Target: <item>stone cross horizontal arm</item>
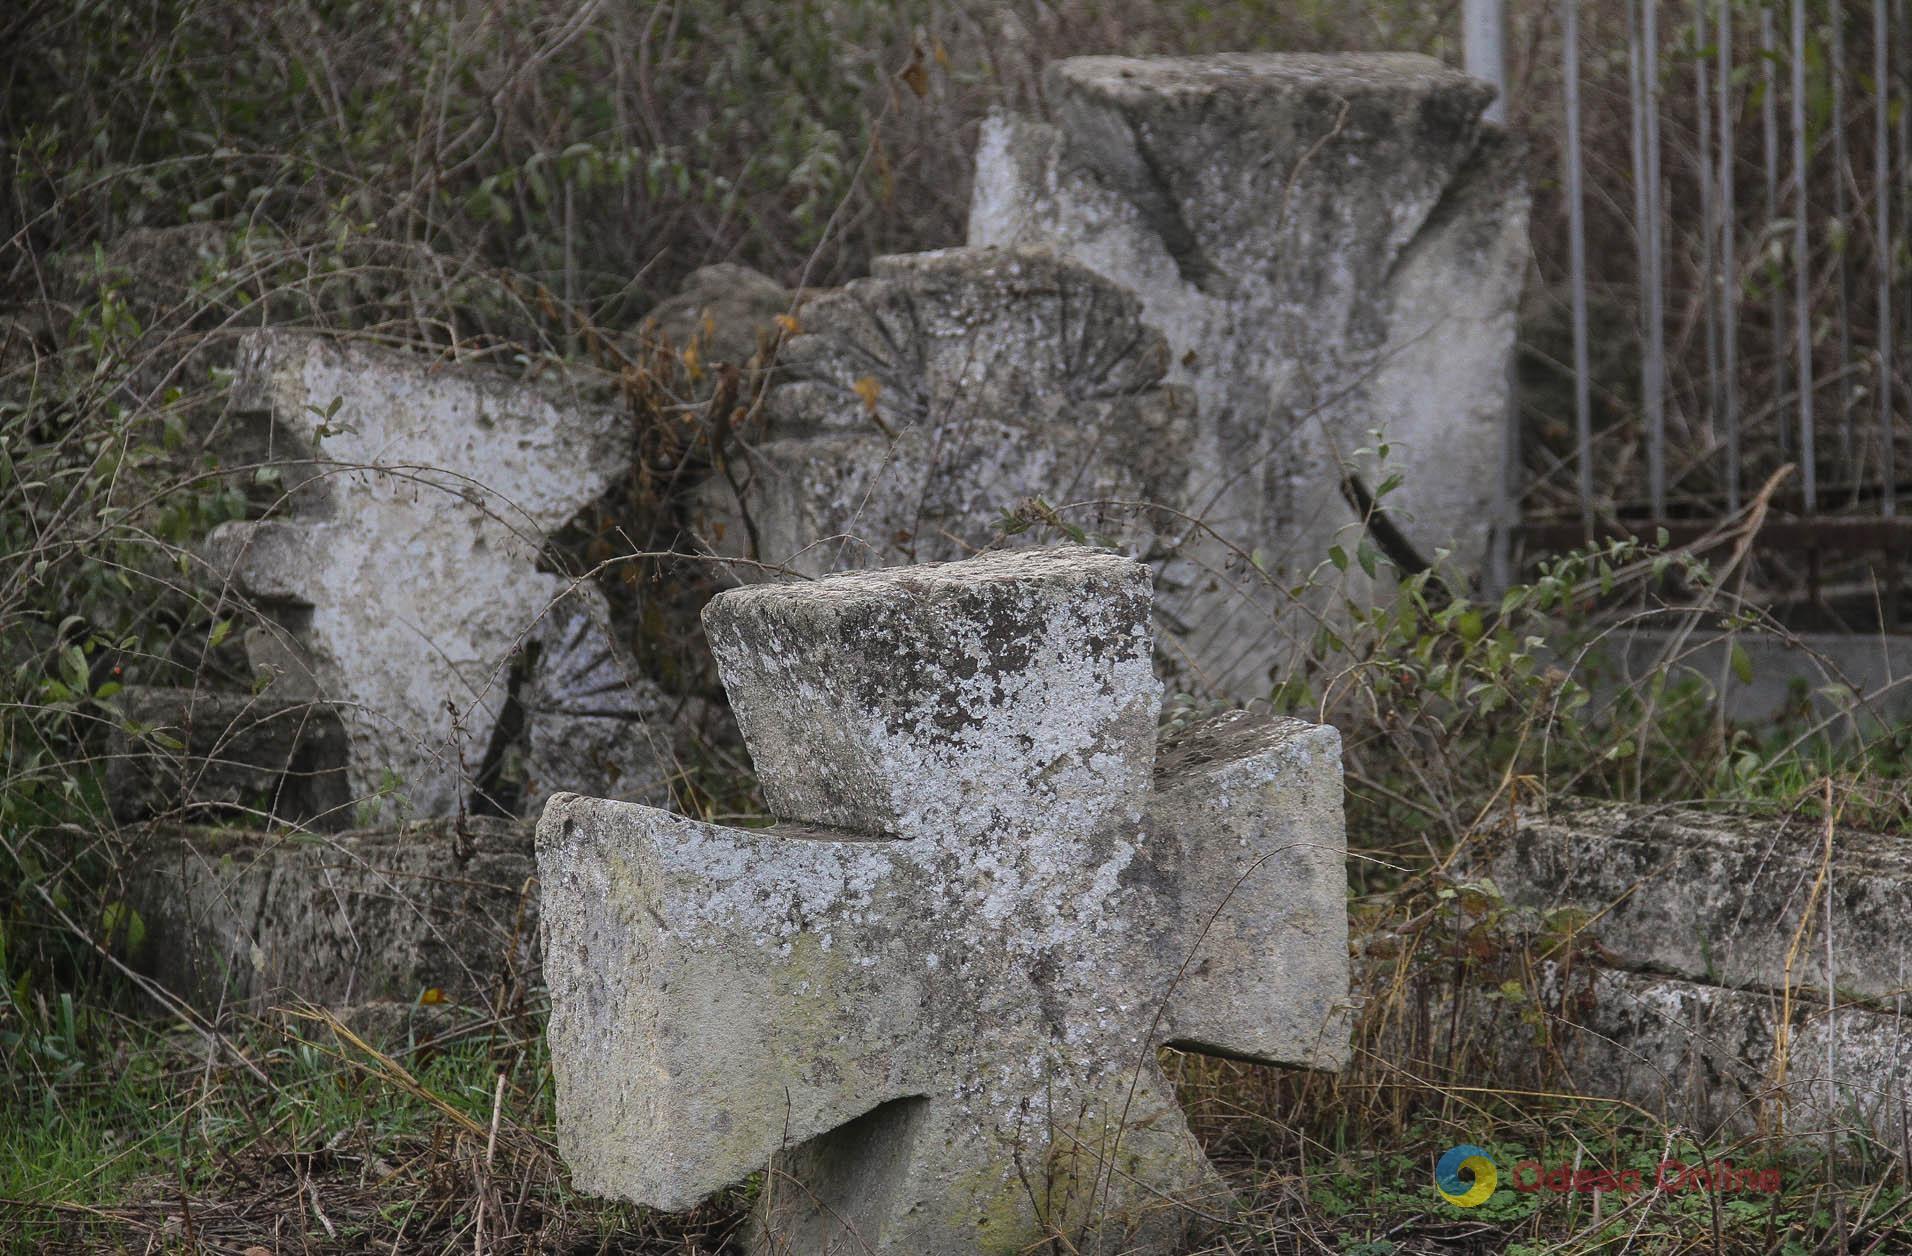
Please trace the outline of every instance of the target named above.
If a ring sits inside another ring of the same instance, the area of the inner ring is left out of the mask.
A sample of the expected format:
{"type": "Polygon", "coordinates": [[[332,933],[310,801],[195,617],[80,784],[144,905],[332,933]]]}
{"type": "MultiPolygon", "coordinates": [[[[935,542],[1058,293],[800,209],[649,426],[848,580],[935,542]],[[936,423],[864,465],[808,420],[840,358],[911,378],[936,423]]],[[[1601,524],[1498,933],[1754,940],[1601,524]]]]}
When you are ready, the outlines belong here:
{"type": "Polygon", "coordinates": [[[1337,1068],[1347,1052],[1345,879],[1338,734],[1294,721],[1231,716],[1157,757],[1148,569],[1110,553],[1070,547],[732,591],[712,602],[704,621],[777,827],[745,831],[647,808],[562,794],[546,807],[538,841],[561,1148],[580,1188],[678,1210],[772,1162],[762,1220],[802,1251],[1013,1252],[1051,1232],[1125,1231],[1128,1241],[1159,1246],[1175,1221],[1164,1202],[1226,1192],[1190,1134],[1154,1052],[1165,1044],[1279,1063],[1337,1068]]]}

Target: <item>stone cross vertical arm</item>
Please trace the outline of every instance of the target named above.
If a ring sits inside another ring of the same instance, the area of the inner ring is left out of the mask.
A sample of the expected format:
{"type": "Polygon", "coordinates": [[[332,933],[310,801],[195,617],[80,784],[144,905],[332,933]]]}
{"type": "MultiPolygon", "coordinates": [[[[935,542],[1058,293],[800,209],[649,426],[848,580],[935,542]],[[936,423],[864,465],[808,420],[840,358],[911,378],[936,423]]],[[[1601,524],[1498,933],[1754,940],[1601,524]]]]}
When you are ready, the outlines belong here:
{"type": "Polygon", "coordinates": [[[706,610],[706,629],[778,826],[747,831],[565,794],[548,805],[538,835],[560,1145],[581,1188],[676,1210],[771,1163],[759,1222],[803,1251],[1013,1252],[1049,1234],[1115,1233],[1148,1251],[1170,1242],[1178,1199],[1226,1200],[1155,1059],[1165,1043],[1268,1061],[1335,1067],[1345,1058],[1346,932],[1338,748],[1334,731],[1287,721],[1232,719],[1158,759],[1148,569],[1110,553],[1067,547],[732,591],[706,610]]]}

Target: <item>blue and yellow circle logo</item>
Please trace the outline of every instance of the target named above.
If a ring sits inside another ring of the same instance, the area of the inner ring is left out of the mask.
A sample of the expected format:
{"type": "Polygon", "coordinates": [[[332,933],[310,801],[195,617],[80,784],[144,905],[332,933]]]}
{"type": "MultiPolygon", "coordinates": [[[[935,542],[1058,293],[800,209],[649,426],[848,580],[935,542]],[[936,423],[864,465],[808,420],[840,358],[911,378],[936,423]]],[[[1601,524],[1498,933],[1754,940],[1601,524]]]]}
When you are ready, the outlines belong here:
{"type": "Polygon", "coordinates": [[[1497,1186],[1498,1175],[1494,1164],[1482,1148],[1468,1143],[1452,1147],[1440,1157],[1434,1170],[1437,1191],[1445,1201],[1458,1207],[1469,1208],[1481,1205],[1493,1194],[1497,1186]]]}

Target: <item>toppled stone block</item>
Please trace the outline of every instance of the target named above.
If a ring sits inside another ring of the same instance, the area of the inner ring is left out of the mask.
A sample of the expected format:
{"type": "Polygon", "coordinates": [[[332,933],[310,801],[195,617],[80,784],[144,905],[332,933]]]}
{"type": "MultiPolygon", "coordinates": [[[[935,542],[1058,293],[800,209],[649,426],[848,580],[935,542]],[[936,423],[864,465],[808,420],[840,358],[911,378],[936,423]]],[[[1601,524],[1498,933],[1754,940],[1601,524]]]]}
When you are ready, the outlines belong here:
{"type": "Polygon", "coordinates": [[[474,818],[323,836],[306,833],[192,829],[153,841],[126,887],[144,934],[131,958],[164,987],[209,1013],[235,1008],[258,1011],[277,1002],[299,1000],[339,1008],[370,1003],[413,1004],[432,989],[447,1003],[482,1002],[536,969],[537,905],[531,831],[526,823],[474,818]]]}
{"type": "Polygon", "coordinates": [[[1304,633],[1310,617],[1270,593],[1301,582],[1377,508],[1373,541],[1409,569],[1449,549],[1463,572],[1485,568],[1501,522],[1516,311],[1526,254],[1527,195],[1515,146],[1480,118],[1493,89],[1425,57],[1405,54],[1226,54],[1175,58],[1077,57],[1051,64],[1045,82],[1053,123],[998,112],[986,122],[978,145],[969,244],[1050,249],[1132,289],[1173,352],[1169,381],[1193,389],[1200,419],[1185,453],[1191,479],[1175,494],[1243,554],[1264,549],[1266,579],[1217,553],[1190,552],[1190,562],[1238,590],[1202,600],[1189,648],[1236,688],[1259,693],[1275,647],[1241,653],[1241,639],[1268,640],[1270,618],[1304,633]],[[1379,457],[1376,428],[1390,452],[1379,457]]]}
{"type": "Polygon", "coordinates": [[[1497,1062],[1491,1072],[1469,1071],[1469,1084],[1541,1089],[1624,1100],[1668,1123],[1686,1126],[1708,1139],[1787,1130],[1804,1135],[1830,1130],[1863,1132],[1883,1141],[1901,1137],[1903,1116],[1912,1093],[1912,1062],[1903,1015],[1893,1006],[1845,1004],[1830,1012],[1823,996],[1800,990],[1789,1001],[1779,991],[1744,989],[1589,964],[1569,968],[1549,962],[1540,969],[1536,991],[1544,1015],[1545,1037],[1537,1037],[1532,1019],[1521,1006],[1461,996],[1463,1034],[1478,1035],[1481,1054],[1497,1062]]]}
{"type": "Polygon", "coordinates": [[[1903,931],[1912,914],[1912,855],[1901,838],[1837,829],[1829,864],[1820,826],[1777,818],[1712,814],[1689,808],[1589,805],[1527,820],[1502,845],[1487,867],[1511,904],[1540,908],[1574,904],[1590,914],[1593,933],[1613,966],[1731,987],[1778,990],[1791,983],[1877,1000],[1912,990],[1912,942],[1903,931]],[[1826,928],[1833,928],[1835,971],[1826,972],[1826,928]]]}
{"type": "Polygon", "coordinates": [[[338,715],[327,705],[279,694],[258,695],[199,689],[129,686],[115,698],[126,723],[112,737],[106,761],[107,794],[113,815],[123,822],[163,817],[175,820],[208,818],[207,813],[237,814],[262,827],[275,822],[340,828],[347,820],[350,795],[344,771],[347,744],[338,715]]]}
{"type": "Polygon", "coordinates": [[[1429,973],[1418,993],[1430,1022],[1459,1028],[1448,1040],[1474,1038],[1486,1069],[1451,1059],[1437,1042],[1401,1048],[1465,1072],[1472,1084],[1546,1088],[1621,1099],[1707,1135],[1765,1130],[1858,1130],[1896,1140],[1912,1087],[1901,1004],[1909,987],[1903,923],[1912,907],[1912,860],[1896,837],[1835,829],[1829,859],[1823,825],[1776,818],[1708,814],[1692,808],[1581,806],[1527,819],[1474,864],[1511,907],[1549,922],[1537,980],[1517,997],[1481,995],[1495,983],[1481,975],[1456,985],[1449,964],[1429,973]]]}
{"type": "Polygon", "coordinates": [[[704,623],[777,826],[742,830],[631,805],[560,794],[547,805],[538,836],[560,1146],[580,1189],[678,1210],[774,1161],[761,1222],[793,1250],[929,1254],[1024,1250],[1052,1232],[1118,1241],[1126,1251],[1167,1251],[1180,1222],[1174,1204],[1199,1193],[1207,1210],[1226,1198],[1155,1061],[1160,1045],[1332,1069],[1348,1055],[1345,882],[1339,738],[1331,728],[1237,714],[1158,755],[1148,569],[1107,552],[1065,547],[729,591],[710,603],[704,623]]]}
{"type": "Polygon", "coordinates": [[[1078,266],[1040,253],[957,249],[876,259],[872,276],[811,300],[802,310],[802,332],[785,344],[764,403],[765,435],[736,454],[741,500],[722,477],[708,483],[706,531],[732,550],[750,544],[757,558],[806,573],[963,557],[1004,542],[1008,515],[1030,498],[1068,507],[1067,523],[1148,549],[1148,523],[1136,503],[1169,500],[1186,477],[1185,453],[1192,416],[1186,395],[1161,384],[1169,353],[1161,335],[1142,325],[1134,295],[1078,266]]]}
{"type": "MultiPolygon", "coordinates": [[[[260,332],[243,347],[234,390],[234,407],[263,416],[279,438],[289,512],[283,517],[221,526],[210,539],[212,558],[274,622],[247,637],[257,667],[335,705],[345,721],[353,796],[390,795],[403,814],[451,815],[471,803],[508,700],[514,659],[529,646],[554,659],[572,657],[572,628],[604,617],[598,594],[539,567],[545,538],[602,495],[628,464],[629,423],[621,413],[547,383],[523,382],[471,367],[432,367],[414,356],[307,336],[260,332]]],[[[629,732],[609,772],[596,772],[574,755],[559,758],[575,782],[590,781],[619,796],[646,797],[670,772],[645,724],[662,703],[608,638],[602,647],[624,678],[613,710],[599,704],[595,714],[625,721],[629,732]]],[[[536,680],[543,694],[567,683],[557,675],[536,680]]]]}

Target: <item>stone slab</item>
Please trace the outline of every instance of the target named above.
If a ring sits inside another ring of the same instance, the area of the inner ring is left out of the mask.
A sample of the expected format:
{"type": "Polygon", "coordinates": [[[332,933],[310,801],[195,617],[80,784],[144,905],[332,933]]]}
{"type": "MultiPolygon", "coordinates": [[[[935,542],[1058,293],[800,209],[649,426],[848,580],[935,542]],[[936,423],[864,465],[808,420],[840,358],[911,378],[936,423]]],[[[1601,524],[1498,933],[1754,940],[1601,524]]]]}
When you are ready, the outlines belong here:
{"type": "Polygon", "coordinates": [[[1663,1122],[1685,1126],[1706,1139],[1786,1132],[1801,1138],[1818,1138],[1830,1130],[1901,1145],[1907,1111],[1912,1111],[1912,1010],[1899,998],[1873,1006],[1845,1005],[1833,1010],[1804,992],[1789,1005],[1775,992],[1744,990],[1591,964],[1569,966],[1547,963],[1537,973],[1538,1005],[1485,998],[1479,989],[1460,997],[1458,1014],[1451,991],[1433,995],[1425,1014],[1432,1025],[1456,1027],[1453,1052],[1444,1032],[1430,1044],[1435,1078],[1446,1073],[1464,1084],[1624,1100],[1663,1122]],[[1779,1028],[1787,1026],[1782,1068],[1779,1028]]]}
{"type": "Polygon", "coordinates": [[[202,829],[154,835],[127,883],[128,900],[144,924],[144,940],[130,958],[163,986],[210,1014],[229,1009],[257,1011],[294,999],[340,1008],[366,1003],[412,1004],[433,987],[455,1004],[494,998],[503,981],[536,973],[538,904],[531,830],[525,823],[475,819],[424,823],[394,830],[354,831],[335,835],[202,829]]]}
{"type": "MultiPolygon", "coordinates": [[[[1465,964],[1420,962],[1404,985],[1410,997],[1384,1030],[1389,1052],[1467,1084],[1619,1099],[1708,1137],[1769,1133],[1863,1135],[1899,1145],[1912,1096],[1912,1036],[1907,1027],[1907,947],[1901,935],[1912,904],[1912,859],[1900,837],[1835,828],[1829,867],[1820,823],[1776,817],[1633,805],[1579,805],[1523,818],[1515,831],[1488,841],[1468,864],[1478,898],[1499,901],[1465,964]],[[1826,924],[1832,922],[1830,971],[1826,924]]],[[[1364,961],[1363,985],[1390,1002],[1402,987],[1396,959],[1364,961]]],[[[1363,942],[1372,957],[1392,948],[1363,942]]]]}
{"type": "Polygon", "coordinates": [[[1592,917],[1588,930],[1615,967],[1670,975],[1720,986],[1778,991],[1790,985],[1878,1000],[1898,998],[1912,989],[1912,854],[1902,837],[1836,829],[1829,872],[1834,971],[1826,972],[1828,895],[1813,896],[1825,855],[1824,831],[1815,823],[1769,817],[1707,813],[1691,808],[1587,806],[1526,819],[1485,865],[1510,903],[1542,910],[1575,905],[1592,917]],[[1790,973],[1786,962],[1798,939],[1790,973]]]}

